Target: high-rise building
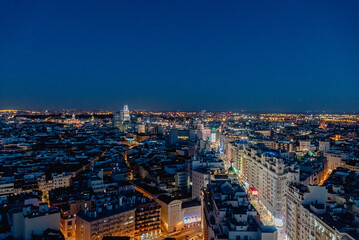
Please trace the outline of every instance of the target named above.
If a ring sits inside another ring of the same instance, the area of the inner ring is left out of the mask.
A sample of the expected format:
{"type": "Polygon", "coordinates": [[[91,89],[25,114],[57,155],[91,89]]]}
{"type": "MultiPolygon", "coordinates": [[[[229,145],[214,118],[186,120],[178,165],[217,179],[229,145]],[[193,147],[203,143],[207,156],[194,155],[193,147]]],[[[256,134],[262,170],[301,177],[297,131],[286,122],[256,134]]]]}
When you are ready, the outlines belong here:
{"type": "Polygon", "coordinates": [[[286,232],[289,240],[325,239],[348,240],[354,240],[358,236],[355,225],[348,221],[350,214],[340,207],[341,204],[333,202],[330,204],[328,201],[328,192],[325,186],[306,186],[298,184],[291,184],[286,191],[286,232]]]}
{"type": "Polygon", "coordinates": [[[122,122],[129,121],[130,121],[130,114],[129,110],[128,105],[124,105],[124,106],[123,110],[120,111],[121,115],[121,118],[122,122]]]}
{"type": "Polygon", "coordinates": [[[113,127],[119,128],[119,129],[123,130],[125,129],[124,125],[130,121],[130,113],[128,107],[128,105],[124,105],[124,106],[123,110],[118,111],[113,113],[113,127]]]}
{"type": "Polygon", "coordinates": [[[120,128],[121,128],[122,123],[121,122],[121,117],[120,117],[121,115],[119,111],[117,112],[113,112],[113,117],[112,124],[113,122],[113,127],[120,128]]]}
{"type": "Polygon", "coordinates": [[[249,190],[257,196],[260,201],[273,216],[274,218],[274,222],[278,228],[284,224],[285,209],[284,205],[285,199],[285,190],[288,184],[292,182],[299,182],[299,171],[296,165],[295,161],[285,156],[283,153],[271,150],[267,148],[262,144],[257,144],[259,145],[246,146],[243,152],[242,163],[242,168],[240,174],[248,183],[249,190]]]}
{"type": "Polygon", "coordinates": [[[302,204],[307,205],[305,204],[314,201],[317,205],[319,204],[324,205],[327,200],[327,192],[325,187],[315,186],[310,186],[310,188],[303,185],[295,184],[297,185],[292,184],[286,191],[286,232],[289,239],[312,239],[314,236],[314,232],[312,219],[310,217],[310,213],[304,208],[302,204]]]}

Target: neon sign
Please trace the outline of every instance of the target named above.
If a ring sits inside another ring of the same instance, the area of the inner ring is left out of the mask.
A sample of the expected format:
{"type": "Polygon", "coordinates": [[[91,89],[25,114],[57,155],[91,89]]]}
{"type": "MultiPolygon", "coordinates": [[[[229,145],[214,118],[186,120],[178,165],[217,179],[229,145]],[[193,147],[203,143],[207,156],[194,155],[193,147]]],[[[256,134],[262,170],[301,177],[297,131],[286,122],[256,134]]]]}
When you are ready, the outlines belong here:
{"type": "Polygon", "coordinates": [[[183,220],[184,224],[192,223],[201,221],[201,215],[195,215],[197,216],[184,217],[183,220]]]}
{"type": "Polygon", "coordinates": [[[254,196],[258,196],[259,193],[258,190],[256,190],[252,188],[249,189],[249,190],[252,195],[254,196]]]}

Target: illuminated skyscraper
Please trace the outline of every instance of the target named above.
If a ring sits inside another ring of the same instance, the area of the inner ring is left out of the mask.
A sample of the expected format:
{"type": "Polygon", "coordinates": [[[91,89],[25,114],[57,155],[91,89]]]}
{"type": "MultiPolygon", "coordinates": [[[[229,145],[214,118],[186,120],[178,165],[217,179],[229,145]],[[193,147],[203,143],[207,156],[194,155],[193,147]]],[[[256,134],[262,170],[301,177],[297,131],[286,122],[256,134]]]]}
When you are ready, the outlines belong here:
{"type": "Polygon", "coordinates": [[[120,112],[113,112],[113,119],[112,124],[113,122],[113,127],[120,128],[122,124],[121,123],[121,116],[120,112]]]}
{"type": "Polygon", "coordinates": [[[130,121],[130,113],[128,107],[128,105],[124,105],[124,106],[123,110],[118,111],[113,113],[113,126],[122,130],[124,130],[124,125],[130,121]]]}
{"type": "Polygon", "coordinates": [[[124,105],[124,106],[123,110],[120,111],[121,115],[121,118],[122,122],[129,121],[130,121],[130,113],[128,107],[128,105],[124,105]]]}

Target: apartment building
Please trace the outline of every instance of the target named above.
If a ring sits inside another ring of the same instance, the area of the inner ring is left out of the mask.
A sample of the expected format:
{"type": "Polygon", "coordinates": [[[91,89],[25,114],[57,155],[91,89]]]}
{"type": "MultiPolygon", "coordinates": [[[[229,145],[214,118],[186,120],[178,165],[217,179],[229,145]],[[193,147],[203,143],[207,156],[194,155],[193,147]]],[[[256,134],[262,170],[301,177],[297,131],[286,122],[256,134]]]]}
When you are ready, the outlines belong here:
{"type": "Polygon", "coordinates": [[[135,240],[152,239],[158,237],[161,235],[161,207],[154,201],[148,201],[141,204],[136,208],[135,215],[135,240]]]}
{"type": "Polygon", "coordinates": [[[220,239],[227,240],[247,239],[270,240],[277,240],[277,230],[272,226],[264,226],[260,220],[257,212],[251,204],[245,190],[237,183],[233,183],[223,180],[211,181],[209,185],[202,190],[201,201],[202,199],[202,228],[204,240],[220,239]]]}
{"type": "Polygon", "coordinates": [[[15,240],[32,240],[33,235],[42,235],[46,229],[60,230],[60,213],[57,209],[53,208],[49,208],[47,203],[42,203],[36,206],[30,204],[25,206],[21,209],[14,211],[12,218],[13,223],[12,232],[13,236],[15,240]]]}
{"type": "Polygon", "coordinates": [[[285,214],[284,202],[285,204],[285,190],[288,184],[292,182],[299,182],[299,171],[295,161],[289,158],[288,154],[269,149],[262,144],[258,144],[256,145],[250,145],[244,146],[243,156],[241,156],[242,160],[242,167],[239,175],[244,178],[247,182],[248,187],[271,213],[275,219],[275,222],[278,227],[282,227],[285,214]]]}
{"type": "Polygon", "coordinates": [[[90,240],[101,239],[105,236],[127,236],[133,238],[135,233],[135,208],[126,208],[128,207],[114,209],[108,207],[104,212],[92,211],[86,211],[82,214],[78,214],[76,217],[76,240],[90,240]]]}
{"type": "Polygon", "coordinates": [[[288,240],[314,240],[318,239],[323,240],[351,240],[358,239],[359,235],[357,231],[357,226],[354,222],[348,221],[350,215],[341,204],[333,202],[328,202],[328,192],[325,186],[306,186],[299,184],[291,184],[286,191],[286,233],[288,237],[288,240]]]}

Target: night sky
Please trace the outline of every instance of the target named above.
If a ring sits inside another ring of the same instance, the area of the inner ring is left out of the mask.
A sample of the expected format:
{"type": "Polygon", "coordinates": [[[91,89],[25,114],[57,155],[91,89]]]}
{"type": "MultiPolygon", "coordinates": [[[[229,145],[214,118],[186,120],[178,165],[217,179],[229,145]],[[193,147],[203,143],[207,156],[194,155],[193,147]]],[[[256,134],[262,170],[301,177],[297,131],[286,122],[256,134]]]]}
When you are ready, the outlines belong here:
{"type": "Polygon", "coordinates": [[[126,103],[131,109],[196,111],[203,109],[215,111],[225,111],[232,110],[292,112],[299,111],[327,111],[332,112],[359,111],[359,0],[276,0],[176,1],[172,0],[158,1],[143,0],[67,1],[25,1],[1,0],[0,8],[0,108],[31,109],[55,109],[66,108],[89,109],[120,109],[126,103]]]}

